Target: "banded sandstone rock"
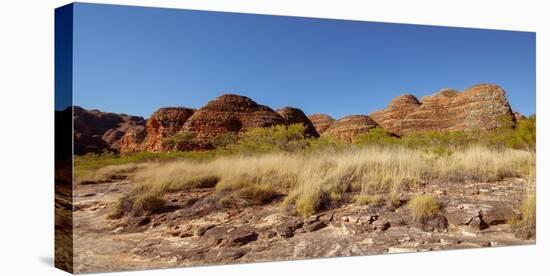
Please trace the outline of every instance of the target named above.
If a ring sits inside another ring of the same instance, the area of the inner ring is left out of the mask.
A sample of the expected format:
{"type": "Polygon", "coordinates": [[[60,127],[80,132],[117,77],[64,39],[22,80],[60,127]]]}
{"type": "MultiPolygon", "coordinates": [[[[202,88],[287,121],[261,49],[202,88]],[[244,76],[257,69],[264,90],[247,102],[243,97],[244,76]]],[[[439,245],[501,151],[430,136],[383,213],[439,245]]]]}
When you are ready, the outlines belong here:
{"type": "Polygon", "coordinates": [[[305,115],[303,111],[297,108],[289,107],[285,107],[276,111],[285,121],[286,125],[296,124],[300,124],[304,125],[305,129],[305,135],[309,137],[319,137],[319,135],[310,119],[305,115]]]}
{"type": "Polygon", "coordinates": [[[367,132],[371,129],[379,126],[372,118],[366,115],[351,115],[342,118],[334,122],[327,130],[322,133],[322,136],[329,136],[334,137],[347,142],[354,142],[355,138],[359,135],[367,132]]]}
{"type": "Polygon", "coordinates": [[[146,127],[145,149],[152,152],[158,152],[168,150],[163,142],[163,139],[171,136],[181,131],[183,126],[194,113],[193,109],[182,107],[170,107],[166,108],[162,108],[153,113],[149,119],[147,120],[146,127]]]}
{"type": "Polygon", "coordinates": [[[183,126],[183,130],[192,132],[197,134],[197,139],[201,141],[208,141],[221,134],[230,132],[235,133],[253,128],[264,127],[281,124],[285,124],[285,120],[278,114],[270,108],[266,106],[257,104],[256,102],[247,97],[233,94],[225,94],[209,102],[203,107],[197,110],[188,120],[183,126]]]}
{"type": "Polygon", "coordinates": [[[313,114],[309,116],[308,117],[310,121],[311,121],[315,128],[318,133],[321,134],[333,124],[336,120],[328,115],[324,114],[313,114]]]}
{"type": "Polygon", "coordinates": [[[503,89],[499,86],[487,84],[481,84],[469,88],[461,92],[450,89],[444,89],[433,95],[424,97],[419,101],[412,95],[403,95],[394,99],[387,108],[370,114],[373,119],[385,129],[393,133],[400,135],[418,131],[450,131],[473,130],[493,130],[506,124],[514,125],[515,119],[503,89]]]}

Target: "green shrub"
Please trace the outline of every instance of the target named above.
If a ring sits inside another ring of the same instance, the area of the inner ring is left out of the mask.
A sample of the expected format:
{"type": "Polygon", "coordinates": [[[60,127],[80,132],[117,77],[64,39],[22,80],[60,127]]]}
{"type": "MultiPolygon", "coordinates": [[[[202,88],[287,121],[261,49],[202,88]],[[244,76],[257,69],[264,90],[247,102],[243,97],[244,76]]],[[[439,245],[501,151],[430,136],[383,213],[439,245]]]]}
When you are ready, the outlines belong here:
{"type": "Polygon", "coordinates": [[[366,133],[359,135],[355,140],[355,144],[361,146],[376,145],[380,146],[400,144],[399,138],[387,131],[382,128],[377,127],[370,130],[366,133]]]}
{"type": "Polygon", "coordinates": [[[414,149],[455,148],[464,148],[473,144],[478,143],[475,133],[471,132],[460,131],[444,132],[430,131],[428,132],[416,132],[408,134],[402,137],[400,143],[410,148],[414,149]]]}
{"type": "Polygon", "coordinates": [[[507,141],[507,146],[518,149],[530,150],[534,151],[536,148],[536,118],[534,114],[527,119],[521,119],[516,122],[516,126],[512,133],[511,137],[507,141]]]}
{"type": "Polygon", "coordinates": [[[306,149],[308,144],[305,135],[305,127],[301,124],[293,124],[288,126],[282,125],[277,125],[269,127],[251,129],[241,135],[240,139],[234,144],[228,146],[228,148],[231,152],[248,154],[253,153],[262,153],[282,151],[291,152],[296,152],[306,149]]]}
{"type": "Polygon", "coordinates": [[[220,134],[214,138],[211,142],[214,147],[218,149],[221,148],[225,148],[238,142],[238,135],[234,133],[228,132],[229,133],[224,133],[220,134]]]}
{"type": "Polygon", "coordinates": [[[324,137],[314,138],[309,138],[305,141],[307,141],[307,148],[309,152],[324,151],[339,151],[349,146],[340,140],[330,136],[322,136],[324,137]]]}

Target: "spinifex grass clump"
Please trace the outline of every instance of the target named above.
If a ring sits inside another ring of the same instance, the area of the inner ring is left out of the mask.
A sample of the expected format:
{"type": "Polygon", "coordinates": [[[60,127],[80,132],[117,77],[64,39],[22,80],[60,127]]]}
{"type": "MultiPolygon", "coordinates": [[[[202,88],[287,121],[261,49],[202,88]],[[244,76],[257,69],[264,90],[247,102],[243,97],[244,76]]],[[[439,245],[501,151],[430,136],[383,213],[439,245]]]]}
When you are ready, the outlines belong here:
{"type": "Polygon", "coordinates": [[[407,204],[407,208],[409,209],[413,220],[419,222],[429,219],[433,217],[438,214],[440,209],[440,205],[436,198],[432,196],[428,195],[416,195],[411,198],[407,204]]]}
{"type": "Polygon", "coordinates": [[[525,195],[523,199],[519,208],[520,216],[511,218],[511,223],[515,226],[517,235],[525,239],[530,238],[534,238],[536,235],[536,193],[535,176],[535,172],[533,168],[530,172],[528,180],[528,184],[525,195]]]}

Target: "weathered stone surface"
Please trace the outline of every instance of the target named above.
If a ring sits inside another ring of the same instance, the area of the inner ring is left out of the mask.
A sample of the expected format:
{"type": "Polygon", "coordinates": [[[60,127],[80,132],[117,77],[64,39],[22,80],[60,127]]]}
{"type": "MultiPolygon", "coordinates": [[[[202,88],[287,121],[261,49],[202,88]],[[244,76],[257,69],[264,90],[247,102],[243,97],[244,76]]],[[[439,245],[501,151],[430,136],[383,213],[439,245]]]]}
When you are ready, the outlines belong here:
{"type": "Polygon", "coordinates": [[[328,115],[324,114],[313,114],[309,116],[308,117],[310,121],[311,121],[315,128],[318,134],[321,134],[333,124],[336,120],[328,115]]]}
{"type": "Polygon", "coordinates": [[[468,203],[462,203],[455,206],[450,206],[446,208],[446,215],[448,218],[450,223],[454,225],[469,225],[472,221],[480,223],[476,218],[479,217],[487,226],[492,225],[504,224],[508,220],[513,218],[516,214],[513,207],[508,202],[496,201],[486,201],[482,204],[468,203]]]}
{"type": "Polygon", "coordinates": [[[289,238],[293,236],[295,231],[303,226],[303,221],[299,219],[295,218],[296,219],[289,219],[277,225],[275,229],[278,235],[284,238],[289,238]]]}
{"type": "Polygon", "coordinates": [[[225,94],[209,102],[203,107],[197,110],[184,124],[183,129],[197,134],[197,139],[207,141],[214,138],[220,134],[231,132],[235,133],[253,128],[264,127],[281,124],[285,124],[285,120],[278,114],[269,107],[258,104],[250,98],[233,94],[225,94]]]}
{"type": "Polygon", "coordinates": [[[377,220],[372,223],[373,226],[376,231],[385,231],[391,227],[391,225],[389,221],[387,220],[377,220]]]}
{"type": "Polygon", "coordinates": [[[223,250],[217,251],[212,252],[212,254],[208,254],[207,257],[212,257],[211,259],[217,262],[221,262],[234,261],[239,259],[243,257],[246,253],[250,251],[250,248],[244,248],[238,247],[240,248],[224,248],[223,250]]]}
{"type": "Polygon", "coordinates": [[[319,135],[310,119],[304,114],[302,110],[292,107],[284,107],[276,111],[284,120],[286,125],[297,124],[302,124],[305,128],[305,135],[309,137],[319,137],[319,135]]]}
{"type": "Polygon", "coordinates": [[[196,228],[193,233],[194,233],[195,236],[203,236],[207,231],[215,226],[216,225],[210,224],[204,224],[206,225],[202,225],[196,228]]]}
{"type": "Polygon", "coordinates": [[[342,118],[334,123],[327,129],[322,133],[322,136],[331,136],[342,140],[348,142],[353,142],[358,135],[368,132],[371,129],[379,126],[372,118],[366,115],[351,115],[342,118]]]}
{"type": "Polygon", "coordinates": [[[506,205],[513,210],[518,208],[525,193],[525,179],[508,178],[495,182],[429,182],[421,187],[413,187],[402,196],[424,193],[433,195],[443,190],[447,191],[438,197],[442,207],[441,216],[431,221],[424,221],[424,227],[417,227],[410,217],[410,212],[405,205],[392,210],[384,206],[360,205],[350,202],[303,219],[281,211],[279,201],[256,205],[248,205],[219,208],[203,208],[207,202],[216,201],[216,193],[214,188],[173,192],[164,196],[165,200],[178,207],[165,212],[148,215],[150,219],[128,216],[106,220],[106,216],[120,197],[132,191],[134,183],[126,182],[76,186],[74,193],[75,209],[73,213],[75,245],[75,257],[80,266],[75,270],[81,272],[95,272],[111,270],[115,267],[145,268],[175,267],[221,263],[238,263],[286,260],[300,258],[311,258],[454,249],[527,244],[533,244],[536,240],[530,235],[516,232],[515,225],[498,223],[505,214],[499,215],[506,205]],[[452,219],[461,222],[443,229],[445,215],[452,219]],[[480,190],[480,195],[474,195],[464,191],[473,189],[480,190]],[[194,235],[195,230],[209,228],[201,235],[194,235]],[[325,222],[325,227],[316,231],[309,231],[310,227],[316,229],[325,222]],[[200,198],[193,204],[184,203],[193,198],[200,198]],[[486,218],[498,224],[490,224],[486,218]]]}
{"type": "Polygon", "coordinates": [[[407,94],[395,98],[386,109],[373,112],[370,116],[385,129],[393,133],[400,135],[418,131],[448,131],[471,130],[477,129],[482,130],[492,130],[505,124],[513,126],[515,119],[503,89],[497,85],[479,84],[460,92],[450,89],[443,89],[434,95],[423,97],[419,102],[414,96],[407,94]]]}
{"type": "Polygon", "coordinates": [[[223,237],[223,245],[230,246],[241,246],[249,243],[256,240],[258,238],[258,234],[254,232],[254,230],[249,227],[240,227],[235,230],[228,233],[223,237]]]}
{"type": "Polygon", "coordinates": [[[305,226],[304,227],[304,231],[307,232],[313,232],[321,229],[326,227],[327,226],[325,222],[323,221],[316,221],[312,223],[305,226]]]}
{"type": "Polygon", "coordinates": [[[483,230],[489,227],[489,225],[483,220],[482,216],[475,216],[477,217],[473,217],[472,220],[467,224],[474,230],[483,230]]]}
{"type": "Polygon", "coordinates": [[[111,151],[118,152],[120,148],[120,139],[128,132],[145,125],[145,121],[142,117],[104,112],[97,110],[87,110],[78,106],[74,106],[73,113],[75,141],[74,148],[75,154],[84,154],[88,152],[100,153],[104,151],[111,151]]]}
{"type": "Polygon", "coordinates": [[[447,229],[448,225],[448,221],[446,217],[442,215],[438,215],[424,221],[422,227],[425,230],[429,231],[433,231],[447,229]]]}
{"type": "Polygon", "coordinates": [[[144,142],[147,134],[146,130],[144,126],[139,126],[129,131],[121,138],[120,142],[120,153],[125,154],[137,152],[146,150],[146,146],[144,142]]]}

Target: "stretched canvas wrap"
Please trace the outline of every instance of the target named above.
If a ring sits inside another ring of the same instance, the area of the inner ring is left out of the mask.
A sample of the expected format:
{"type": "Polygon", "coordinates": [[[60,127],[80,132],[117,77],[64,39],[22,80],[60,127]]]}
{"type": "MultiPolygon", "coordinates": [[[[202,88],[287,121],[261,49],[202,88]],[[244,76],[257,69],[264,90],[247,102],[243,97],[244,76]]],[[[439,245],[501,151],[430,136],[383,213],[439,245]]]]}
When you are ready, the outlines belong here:
{"type": "Polygon", "coordinates": [[[535,32],[522,32],[202,11],[77,3],[58,8],[55,12],[55,136],[56,169],[55,266],[70,272],[82,273],[335,257],[535,244],[535,32]]]}

